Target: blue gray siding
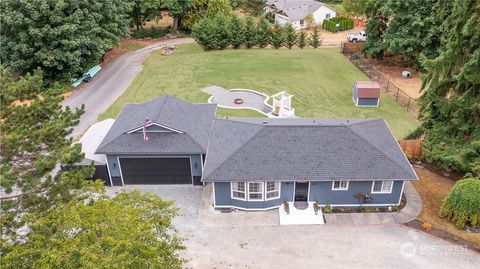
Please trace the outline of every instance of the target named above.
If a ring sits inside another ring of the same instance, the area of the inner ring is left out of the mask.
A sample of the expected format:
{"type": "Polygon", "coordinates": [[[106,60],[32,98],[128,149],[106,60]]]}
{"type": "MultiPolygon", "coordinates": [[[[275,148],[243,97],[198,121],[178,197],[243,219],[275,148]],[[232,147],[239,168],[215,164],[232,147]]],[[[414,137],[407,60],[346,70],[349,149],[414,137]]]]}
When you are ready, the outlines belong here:
{"type": "Polygon", "coordinates": [[[379,99],[375,98],[358,98],[358,102],[357,105],[360,106],[377,106],[378,104],[379,99]]]}
{"type": "MultiPolygon", "coordinates": [[[[372,205],[378,204],[385,205],[394,205],[398,204],[400,199],[403,185],[403,181],[395,181],[392,189],[392,193],[388,194],[372,194],[371,192],[373,181],[353,181],[349,182],[349,187],[347,191],[332,191],[332,181],[320,181],[318,182],[310,182],[309,201],[317,201],[323,205],[327,204],[335,206],[345,206],[360,205],[359,199],[354,197],[355,193],[371,194],[372,198],[372,205]]],[[[214,182],[215,207],[235,207],[245,209],[262,209],[269,208],[281,205],[285,200],[289,201],[293,201],[294,182],[282,182],[281,187],[281,194],[280,199],[265,201],[242,201],[231,198],[231,188],[229,182],[214,182]]]]}
{"type": "Polygon", "coordinates": [[[107,159],[107,163],[111,178],[121,176],[117,158],[128,157],[160,157],[158,158],[164,157],[168,157],[172,156],[177,157],[191,157],[191,169],[193,177],[202,177],[202,169],[201,154],[183,155],[131,155],[133,154],[125,155],[121,155],[110,154],[106,155],[107,159]]]}
{"type": "Polygon", "coordinates": [[[292,183],[287,184],[285,181],[281,183],[281,190],[280,198],[278,199],[266,201],[244,201],[233,199],[231,197],[231,191],[230,182],[216,182],[212,184],[214,184],[215,206],[220,207],[236,207],[246,209],[262,209],[274,207],[281,205],[285,200],[292,201],[293,197],[293,192],[294,184],[292,183]]]}
{"type": "Polygon", "coordinates": [[[353,196],[357,193],[370,194],[372,198],[371,204],[385,204],[389,205],[394,204],[398,204],[401,194],[403,183],[403,181],[395,181],[393,186],[392,193],[388,194],[371,194],[372,187],[372,181],[350,181],[348,191],[332,191],[332,181],[323,181],[321,182],[310,182],[310,190],[309,201],[317,201],[321,204],[340,205],[346,205],[359,204],[359,199],[353,196]]]}

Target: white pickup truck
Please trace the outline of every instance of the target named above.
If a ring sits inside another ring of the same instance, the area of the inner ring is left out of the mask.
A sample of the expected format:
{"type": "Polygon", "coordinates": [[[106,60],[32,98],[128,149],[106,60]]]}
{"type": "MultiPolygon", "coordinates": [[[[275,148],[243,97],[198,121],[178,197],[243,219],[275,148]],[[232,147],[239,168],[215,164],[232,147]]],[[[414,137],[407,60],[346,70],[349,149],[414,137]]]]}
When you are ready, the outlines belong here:
{"type": "Polygon", "coordinates": [[[366,33],[363,31],[361,31],[361,32],[353,34],[349,34],[348,33],[347,38],[350,42],[354,42],[354,43],[358,41],[366,41],[367,37],[366,33]]]}

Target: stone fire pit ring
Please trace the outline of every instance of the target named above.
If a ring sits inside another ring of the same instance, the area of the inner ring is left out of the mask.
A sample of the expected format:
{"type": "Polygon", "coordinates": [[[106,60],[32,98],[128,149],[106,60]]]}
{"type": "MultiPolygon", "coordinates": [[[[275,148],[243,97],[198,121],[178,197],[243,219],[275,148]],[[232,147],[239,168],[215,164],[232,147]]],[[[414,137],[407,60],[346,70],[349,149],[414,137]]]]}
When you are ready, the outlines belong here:
{"type": "Polygon", "coordinates": [[[234,104],[243,104],[244,102],[245,101],[241,98],[235,98],[234,100],[234,104]]]}

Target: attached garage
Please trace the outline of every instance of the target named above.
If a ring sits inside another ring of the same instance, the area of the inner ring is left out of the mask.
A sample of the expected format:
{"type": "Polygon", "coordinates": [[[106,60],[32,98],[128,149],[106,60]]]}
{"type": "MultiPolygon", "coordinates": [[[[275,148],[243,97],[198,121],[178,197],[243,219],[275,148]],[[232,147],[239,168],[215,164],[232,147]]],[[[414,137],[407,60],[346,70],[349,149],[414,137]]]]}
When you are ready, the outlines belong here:
{"type": "Polygon", "coordinates": [[[192,175],[190,158],[186,157],[172,157],[170,158],[119,158],[119,162],[121,170],[121,176],[125,185],[130,184],[192,184],[192,175]]]}

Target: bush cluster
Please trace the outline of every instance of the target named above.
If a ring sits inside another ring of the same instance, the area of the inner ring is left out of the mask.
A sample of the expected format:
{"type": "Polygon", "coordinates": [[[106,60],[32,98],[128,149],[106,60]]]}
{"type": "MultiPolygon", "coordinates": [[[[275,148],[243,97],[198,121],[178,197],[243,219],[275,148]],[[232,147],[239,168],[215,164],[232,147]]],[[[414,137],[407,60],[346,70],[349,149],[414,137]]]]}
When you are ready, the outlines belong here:
{"type": "Polygon", "coordinates": [[[153,38],[157,38],[162,37],[172,32],[170,27],[164,28],[154,27],[150,27],[152,28],[144,29],[140,29],[135,32],[134,35],[137,38],[144,38],[148,37],[153,38]]]}
{"type": "Polygon", "coordinates": [[[317,28],[315,28],[312,34],[308,35],[304,32],[297,33],[291,24],[282,27],[277,24],[273,25],[264,17],[256,18],[249,16],[242,18],[235,15],[217,15],[205,17],[195,24],[192,29],[191,35],[205,50],[224,49],[230,46],[235,49],[243,47],[248,49],[254,47],[264,48],[270,45],[274,48],[286,47],[290,49],[295,46],[302,48],[309,46],[316,48],[320,46],[322,42],[317,28]]]}
{"type": "Polygon", "coordinates": [[[333,18],[324,20],[322,25],[325,30],[332,32],[337,32],[336,25],[339,24],[339,31],[342,31],[355,28],[354,27],[354,23],[352,19],[344,17],[335,17],[333,18]]]}
{"type": "Polygon", "coordinates": [[[444,203],[440,211],[440,216],[448,219],[454,222],[457,228],[463,229],[467,225],[474,227],[478,227],[480,224],[480,178],[468,178],[458,181],[454,186],[444,203]]]}

